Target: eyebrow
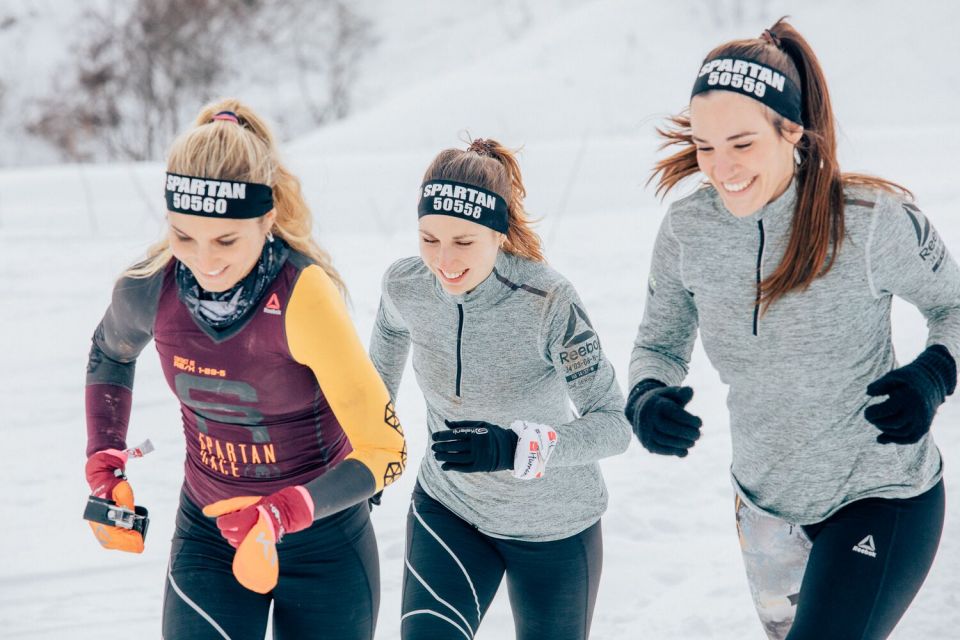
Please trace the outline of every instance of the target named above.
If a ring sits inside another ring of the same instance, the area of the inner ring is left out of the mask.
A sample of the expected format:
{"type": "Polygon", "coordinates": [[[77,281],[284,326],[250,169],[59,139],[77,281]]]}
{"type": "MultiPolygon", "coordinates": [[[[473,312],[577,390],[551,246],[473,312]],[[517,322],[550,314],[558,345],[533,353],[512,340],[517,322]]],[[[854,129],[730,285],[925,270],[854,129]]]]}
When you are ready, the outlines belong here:
{"type": "MultiPolygon", "coordinates": [[[[742,132],[729,137],[725,140],[732,141],[744,137],[757,134],[757,132],[748,131],[742,132]]],[[[692,140],[696,142],[703,143],[707,143],[707,141],[699,138],[695,136],[691,136],[692,140]]]]}
{"type": "MultiPolygon", "coordinates": [[[[469,233],[467,234],[463,234],[455,236],[451,239],[456,240],[460,240],[468,238],[472,238],[477,235],[473,233],[469,233]]],[[[420,229],[421,233],[434,239],[438,239],[434,235],[424,229],[420,229]]]]}
{"type": "MultiPolygon", "coordinates": [[[[218,240],[224,240],[232,236],[237,235],[238,232],[230,232],[220,236],[215,239],[218,240]]],[[[174,225],[172,223],[170,226],[176,231],[180,234],[189,238],[191,236],[174,225]]]]}

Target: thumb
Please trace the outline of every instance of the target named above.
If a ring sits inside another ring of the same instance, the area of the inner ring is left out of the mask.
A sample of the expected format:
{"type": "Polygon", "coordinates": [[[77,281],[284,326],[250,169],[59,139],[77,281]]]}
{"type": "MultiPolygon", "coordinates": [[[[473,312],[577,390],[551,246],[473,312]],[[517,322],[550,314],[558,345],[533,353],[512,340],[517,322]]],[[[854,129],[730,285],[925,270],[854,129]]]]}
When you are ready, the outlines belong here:
{"type": "Polygon", "coordinates": [[[877,396],[888,395],[903,384],[889,373],[869,384],[866,390],[866,393],[871,396],[877,396]]]}
{"type": "Polygon", "coordinates": [[[203,514],[208,517],[218,517],[236,511],[240,510],[258,503],[262,498],[259,496],[240,496],[222,500],[203,507],[203,514]]]}
{"type": "Polygon", "coordinates": [[[131,486],[128,481],[124,480],[120,482],[113,488],[111,496],[114,502],[118,505],[134,511],[134,495],[131,486]]]}
{"type": "Polygon", "coordinates": [[[692,399],[694,392],[692,387],[686,386],[677,388],[669,389],[664,392],[663,395],[677,403],[681,407],[685,407],[692,399]]]}

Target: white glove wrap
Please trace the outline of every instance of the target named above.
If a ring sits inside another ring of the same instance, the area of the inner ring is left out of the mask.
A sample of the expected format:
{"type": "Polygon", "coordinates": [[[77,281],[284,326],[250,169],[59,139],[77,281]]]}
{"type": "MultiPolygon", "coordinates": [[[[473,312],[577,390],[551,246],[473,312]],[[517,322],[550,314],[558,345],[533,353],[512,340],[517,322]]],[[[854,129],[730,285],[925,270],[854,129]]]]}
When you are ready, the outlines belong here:
{"type": "Polygon", "coordinates": [[[518,435],[518,441],[515,452],[513,476],[518,479],[524,480],[541,478],[545,471],[546,465],[557,444],[558,436],[556,431],[551,427],[544,425],[516,419],[509,427],[518,435]]]}

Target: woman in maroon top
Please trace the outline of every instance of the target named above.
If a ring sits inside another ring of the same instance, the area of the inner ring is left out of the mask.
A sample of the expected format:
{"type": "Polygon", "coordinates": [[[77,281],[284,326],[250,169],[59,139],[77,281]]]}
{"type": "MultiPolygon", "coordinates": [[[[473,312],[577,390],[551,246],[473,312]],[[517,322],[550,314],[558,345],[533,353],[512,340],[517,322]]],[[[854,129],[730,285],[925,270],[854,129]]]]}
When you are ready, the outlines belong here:
{"type": "MultiPolygon", "coordinates": [[[[379,566],[366,500],[401,474],[406,458],[405,443],[386,391],[356,335],[342,299],[343,284],[326,255],[311,238],[311,219],[297,180],[281,165],[272,135],[255,113],[232,99],[203,108],[194,127],[173,143],[165,182],[169,228],[167,236],[117,282],[110,305],[93,338],[87,377],[87,477],[93,495],[133,508],[133,495],[124,473],[135,360],[153,338],[168,383],[180,401],[186,447],[185,476],[165,591],[163,638],[263,638],[272,601],[275,638],[372,638],[379,600],[379,566]]],[[[104,547],[139,552],[144,546],[138,531],[91,523],[104,547]]]]}

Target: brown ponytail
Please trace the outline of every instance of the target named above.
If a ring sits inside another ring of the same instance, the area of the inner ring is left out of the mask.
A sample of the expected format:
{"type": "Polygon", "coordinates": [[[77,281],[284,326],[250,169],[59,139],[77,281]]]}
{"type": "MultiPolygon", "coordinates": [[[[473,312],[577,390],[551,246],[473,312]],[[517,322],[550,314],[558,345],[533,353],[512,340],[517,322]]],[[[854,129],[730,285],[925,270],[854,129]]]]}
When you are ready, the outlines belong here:
{"type": "MultiPolygon", "coordinates": [[[[308,257],[324,270],[342,292],[346,294],[345,284],[333,265],[330,256],[312,237],[312,215],[303,196],[300,181],[282,164],[275,138],[264,120],[251,109],[236,99],[224,99],[201,108],[194,126],[174,142],[169,153],[167,167],[172,172],[186,175],[271,184],[277,216],[271,231],[282,238],[294,249],[308,257]],[[236,115],[238,122],[212,119],[220,111],[229,111],[236,115]]],[[[130,277],[147,277],[164,268],[173,255],[165,238],[149,248],[147,259],[125,272],[130,277]]]]}
{"type": "Polygon", "coordinates": [[[519,164],[514,152],[494,139],[474,139],[466,150],[448,149],[441,152],[433,161],[425,173],[423,181],[443,179],[468,183],[493,191],[506,199],[508,207],[508,230],[503,247],[503,251],[537,262],[544,262],[540,238],[534,231],[523,204],[526,193],[519,164]]]}
{"type": "MultiPolygon", "coordinates": [[[[837,158],[836,127],[825,77],[817,57],[808,42],[782,17],[759,38],[729,42],[716,48],[707,55],[705,61],[720,57],[748,57],[768,65],[791,79],[801,90],[803,135],[796,147],[799,159],[796,171],[797,202],[788,243],[781,263],[761,284],[761,305],[765,311],[775,301],[793,290],[805,290],[813,280],[829,271],[842,245],[844,234],[844,186],[859,185],[912,195],[904,187],[883,179],[866,175],[841,173],[837,158]]],[[[657,180],[656,195],[663,196],[685,178],[699,171],[691,133],[689,111],[670,117],[667,126],[656,130],[666,140],[659,149],[680,148],[676,153],[656,163],[649,181],[657,180]]],[[[768,114],[775,129],[782,135],[786,129],[802,123],[791,123],[768,108],[768,114]]]]}

